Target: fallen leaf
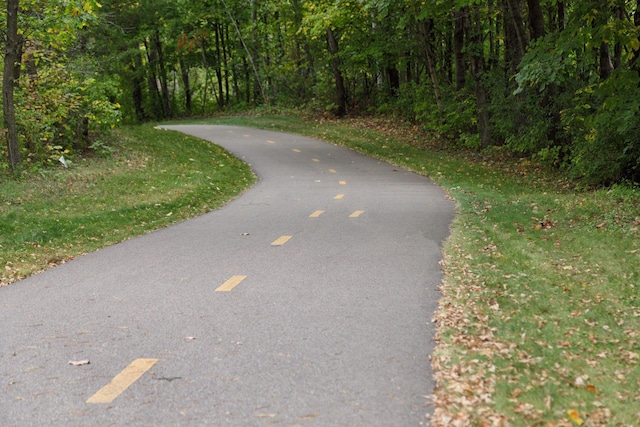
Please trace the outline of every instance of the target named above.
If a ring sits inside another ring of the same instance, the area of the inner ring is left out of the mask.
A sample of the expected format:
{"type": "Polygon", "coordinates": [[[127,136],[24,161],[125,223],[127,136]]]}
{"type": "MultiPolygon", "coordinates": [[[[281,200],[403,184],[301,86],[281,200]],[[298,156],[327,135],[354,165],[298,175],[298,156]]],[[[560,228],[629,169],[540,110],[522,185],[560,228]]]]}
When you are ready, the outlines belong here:
{"type": "Polygon", "coordinates": [[[86,359],[82,360],[80,360],[74,361],[72,360],[67,363],[70,365],[75,366],[79,366],[86,365],[90,364],[90,360],[86,359]]]}
{"type": "Polygon", "coordinates": [[[578,411],[574,409],[571,409],[567,411],[567,413],[569,417],[574,423],[578,425],[583,425],[584,421],[581,417],[578,411]]]}

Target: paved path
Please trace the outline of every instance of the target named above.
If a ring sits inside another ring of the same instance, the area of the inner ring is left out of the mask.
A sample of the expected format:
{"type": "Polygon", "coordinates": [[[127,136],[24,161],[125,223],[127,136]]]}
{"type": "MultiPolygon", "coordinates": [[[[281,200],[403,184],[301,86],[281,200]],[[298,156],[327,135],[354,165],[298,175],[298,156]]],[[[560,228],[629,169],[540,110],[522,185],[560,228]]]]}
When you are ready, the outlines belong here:
{"type": "Polygon", "coordinates": [[[454,210],[439,188],[423,177],[332,145],[303,137],[253,129],[219,126],[173,126],[169,127],[217,142],[251,164],[261,180],[243,195],[218,211],[99,251],[0,290],[0,426],[414,426],[426,424],[431,379],[429,355],[433,348],[433,327],[430,321],[438,297],[440,244],[446,238],[454,210]],[[74,367],[68,361],[91,361],[74,367]]]}

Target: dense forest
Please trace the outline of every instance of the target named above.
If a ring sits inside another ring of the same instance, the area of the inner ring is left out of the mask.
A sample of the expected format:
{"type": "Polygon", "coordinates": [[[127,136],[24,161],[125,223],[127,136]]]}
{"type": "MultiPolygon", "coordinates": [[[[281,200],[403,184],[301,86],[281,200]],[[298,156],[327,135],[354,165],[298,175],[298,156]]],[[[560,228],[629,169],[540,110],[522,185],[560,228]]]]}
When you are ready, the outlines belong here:
{"type": "Polygon", "coordinates": [[[110,131],[120,122],[136,122],[200,116],[264,105],[294,106],[337,116],[383,114],[415,122],[452,144],[475,150],[499,150],[560,168],[569,176],[595,185],[640,180],[640,0],[313,0],[94,0],[7,0],[2,25],[4,38],[3,103],[5,144],[3,168],[39,167],[85,150],[109,152],[110,131]]]}

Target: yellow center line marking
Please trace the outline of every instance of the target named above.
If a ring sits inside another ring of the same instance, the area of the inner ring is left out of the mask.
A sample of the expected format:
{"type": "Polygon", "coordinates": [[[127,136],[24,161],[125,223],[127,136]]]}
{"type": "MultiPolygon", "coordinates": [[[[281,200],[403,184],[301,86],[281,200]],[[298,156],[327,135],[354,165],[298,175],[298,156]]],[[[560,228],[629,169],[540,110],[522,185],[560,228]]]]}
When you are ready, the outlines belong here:
{"type": "Polygon", "coordinates": [[[267,143],[271,144],[275,144],[275,141],[269,140],[267,140],[267,143]]]}
{"type": "Polygon", "coordinates": [[[244,134],[243,136],[247,138],[251,137],[251,135],[249,134],[244,134]]]}
{"type": "Polygon", "coordinates": [[[329,172],[332,173],[336,173],[336,170],[332,169],[329,169],[329,172]]]}
{"type": "Polygon", "coordinates": [[[338,182],[340,183],[338,184],[342,185],[346,185],[346,181],[342,180],[338,182]]]}
{"type": "Polygon", "coordinates": [[[312,161],[315,162],[320,162],[320,160],[315,158],[313,158],[312,161]]]}
{"type": "Polygon", "coordinates": [[[298,149],[293,148],[295,149],[293,149],[291,150],[297,153],[299,153],[302,151],[298,149]]]}
{"type": "Polygon", "coordinates": [[[312,218],[316,218],[323,214],[326,211],[322,210],[318,210],[314,212],[308,217],[312,218]]]}
{"type": "Polygon", "coordinates": [[[286,236],[286,235],[280,237],[271,244],[271,246],[281,246],[283,245],[293,237],[291,236],[286,236]]]}
{"type": "Polygon", "coordinates": [[[237,275],[231,277],[215,290],[217,292],[226,292],[230,291],[244,280],[247,276],[245,275],[237,275]]]}
{"type": "Polygon", "coordinates": [[[352,218],[356,218],[363,214],[366,211],[362,210],[359,210],[355,211],[348,217],[352,218]]]}
{"type": "Polygon", "coordinates": [[[343,194],[337,194],[334,198],[335,200],[339,200],[344,198],[345,195],[343,194]]]}
{"type": "Polygon", "coordinates": [[[141,358],[134,361],[117,375],[105,386],[88,399],[85,403],[110,403],[135,382],[156,363],[158,362],[158,359],[141,358]]]}

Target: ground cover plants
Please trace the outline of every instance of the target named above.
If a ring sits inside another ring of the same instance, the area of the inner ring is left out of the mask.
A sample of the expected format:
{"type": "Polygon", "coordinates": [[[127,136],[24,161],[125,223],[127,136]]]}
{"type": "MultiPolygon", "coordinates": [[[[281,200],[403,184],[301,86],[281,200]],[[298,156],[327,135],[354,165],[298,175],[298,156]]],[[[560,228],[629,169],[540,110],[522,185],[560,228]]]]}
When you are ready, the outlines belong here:
{"type": "Polygon", "coordinates": [[[0,286],[4,285],[82,254],[214,209],[237,195],[255,179],[248,166],[215,145],[174,132],[158,131],[150,125],[120,128],[111,156],[100,158],[95,157],[68,163],[68,168],[62,166],[15,179],[6,175],[0,177],[0,286]]]}
{"type": "MultiPolygon", "coordinates": [[[[456,201],[458,212],[448,240],[443,244],[445,278],[441,288],[442,296],[436,316],[438,345],[432,359],[437,385],[432,400],[432,426],[640,426],[640,235],[640,190],[630,185],[596,189],[577,185],[526,160],[505,158],[497,151],[479,154],[448,150],[444,142],[432,139],[417,127],[394,120],[303,118],[291,113],[273,112],[259,115],[217,118],[206,123],[235,124],[303,134],[346,146],[431,177],[456,201]]],[[[113,158],[49,172],[32,181],[5,180],[0,187],[0,250],[4,283],[79,254],[217,207],[254,180],[247,168],[210,144],[147,126],[122,129],[123,143],[113,158]]]]}

